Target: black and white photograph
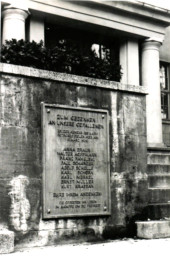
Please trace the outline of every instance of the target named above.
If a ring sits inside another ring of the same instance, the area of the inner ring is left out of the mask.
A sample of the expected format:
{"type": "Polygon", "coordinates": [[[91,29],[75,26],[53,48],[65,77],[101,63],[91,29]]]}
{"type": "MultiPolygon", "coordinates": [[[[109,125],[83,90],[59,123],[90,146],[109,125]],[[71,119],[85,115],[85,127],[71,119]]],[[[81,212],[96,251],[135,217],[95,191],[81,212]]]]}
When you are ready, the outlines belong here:
{"type": "Polygon", "coordinates": [[[0,154],[0,255],[9,256],[43,256],[52,255],[87,256],[102,255],[134,256],[169,255],[170,251],[170,0],[128,0],[124,1],[88,0],[0,0],[0,154]]]}

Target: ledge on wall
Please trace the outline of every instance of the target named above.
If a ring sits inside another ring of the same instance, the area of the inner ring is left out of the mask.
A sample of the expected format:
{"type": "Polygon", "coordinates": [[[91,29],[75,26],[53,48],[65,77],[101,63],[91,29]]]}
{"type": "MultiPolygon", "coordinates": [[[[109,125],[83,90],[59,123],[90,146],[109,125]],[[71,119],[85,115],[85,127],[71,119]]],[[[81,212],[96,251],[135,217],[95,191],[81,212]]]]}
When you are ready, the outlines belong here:
{"type": "Polygon", "coordinates": [[[0,72],[3,73],[13,74],[18,75],[37,78],[44,79],[59,81],[63,82],[91,86],[96,87],[113,90],[120,91],[124,91],[131,92],[139,94],[143,94],[146,95],[147,93],[147,88],[143,86],[124,84],[118,82],[105,80],[92,78],[88,77],[74,75],[63,73],[61,73],[50,71],[32,68],[30,67],[25,67],[11,64],[1,63],[0,64],[0,72]]]}

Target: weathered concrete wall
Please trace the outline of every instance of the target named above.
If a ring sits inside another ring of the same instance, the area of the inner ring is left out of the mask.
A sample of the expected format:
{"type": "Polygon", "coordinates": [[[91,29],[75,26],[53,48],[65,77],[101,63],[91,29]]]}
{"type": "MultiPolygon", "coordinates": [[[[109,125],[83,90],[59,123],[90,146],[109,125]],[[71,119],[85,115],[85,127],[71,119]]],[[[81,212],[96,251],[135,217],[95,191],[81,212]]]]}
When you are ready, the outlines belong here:
{"type": "Polygon", "coordinates": [[[52,72],[40,71],[28,68],[5,64],[1,64],[0,99],[0,227],[9,229],[15,232],[15,242],[17,246],[38,246],[62,242],[79,241],[85,241],[94,239],[111,238],[118,236],[133,235],[134,229],[134,221],[145,219],[144,210],[147,200],[146,150],[145,97],[144,88],[125,85],[117,83],[68,75],[57,74],[52,72]],[[108,109],[110,116],[110,153],[111,175],[111,199],[112,213],[110,217],[93,217],[62,219],[46,221],[42,220],[42,145],[41,122],[41,102],[52,103],[63,105],[102,109],[108,109]]]}

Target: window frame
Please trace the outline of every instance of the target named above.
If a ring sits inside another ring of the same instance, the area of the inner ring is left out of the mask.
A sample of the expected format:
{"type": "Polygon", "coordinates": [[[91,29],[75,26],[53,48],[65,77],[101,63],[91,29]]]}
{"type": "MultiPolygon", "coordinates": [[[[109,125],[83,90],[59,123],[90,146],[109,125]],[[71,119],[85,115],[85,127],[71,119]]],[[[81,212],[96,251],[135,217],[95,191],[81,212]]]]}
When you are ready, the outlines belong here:
{"type": "Polygon", "coordinates": [[[161,96],[160,94],[161,100],[161,116],[162,114],[162,105],[163,107],[162,100],[162,93],[166,94],[167,96],[167,118],[164,118],[162,117],[163,122],[164,121],[170,121],[170,72],[169,63],[161,61],[160,62],[160,70],[162,65],[163,67],[164,65],[166,74],[165,79],[165,83],[167,87],[167,89],[163,90],[161,87],[161,80],[160,83],[160,92],[161,96]]]}

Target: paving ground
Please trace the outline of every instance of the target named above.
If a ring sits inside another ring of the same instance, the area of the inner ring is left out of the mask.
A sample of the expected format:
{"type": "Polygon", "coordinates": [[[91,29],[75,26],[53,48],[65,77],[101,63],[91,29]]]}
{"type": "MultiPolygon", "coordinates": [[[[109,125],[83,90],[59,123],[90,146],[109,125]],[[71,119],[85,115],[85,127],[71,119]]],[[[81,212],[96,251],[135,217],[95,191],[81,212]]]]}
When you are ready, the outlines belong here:
{"type": "Polygon", "coordinates": [[[41,247],[20,249],[11,254],[2,254],[0,255],[17,256],[54,256],[52,255],[61,256],[66,256],[64,255],[71,256],[107,256],[106,255],[121,256],[158,256],[156,255],[163,256],[167,255],[170,256],[170,238],[165,239],[157,239],[147,240],[129,239],[109,241],[105,243],[92,244],[88,243],[84,244],[62,245],[55,246],[41,247]]]}

